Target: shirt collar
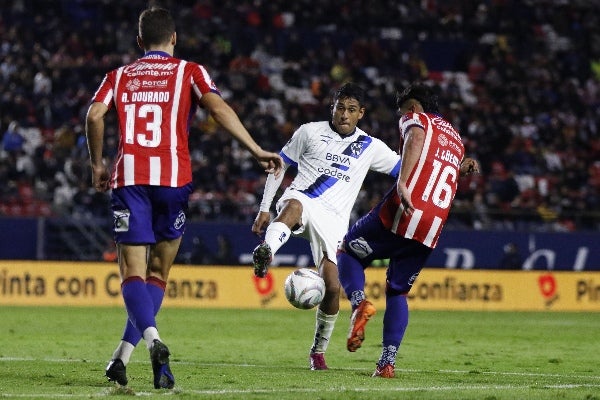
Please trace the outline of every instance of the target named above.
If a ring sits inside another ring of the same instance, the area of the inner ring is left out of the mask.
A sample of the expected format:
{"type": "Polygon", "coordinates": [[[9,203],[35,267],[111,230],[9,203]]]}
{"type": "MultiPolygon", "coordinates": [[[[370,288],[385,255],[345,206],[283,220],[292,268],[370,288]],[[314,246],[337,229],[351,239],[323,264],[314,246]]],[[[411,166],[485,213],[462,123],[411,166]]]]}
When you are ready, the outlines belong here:
{"type": "Polygon", "coordinates": [[[149,51],[144,54],[144,57],[152,55],[157,55],[165,57],[172,57],[171,55],[166,52],[160,51],[149,51]]]}

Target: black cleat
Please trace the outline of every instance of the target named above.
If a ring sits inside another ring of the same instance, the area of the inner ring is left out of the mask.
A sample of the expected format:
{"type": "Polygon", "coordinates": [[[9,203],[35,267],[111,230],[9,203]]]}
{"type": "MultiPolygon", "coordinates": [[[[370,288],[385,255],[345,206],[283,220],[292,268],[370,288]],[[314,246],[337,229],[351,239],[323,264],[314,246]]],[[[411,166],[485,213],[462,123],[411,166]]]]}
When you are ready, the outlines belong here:
{"type": "Polygon", "coordinates": [[[124,364],[121,359],[113,359],[115,360],[110,360],[105,370],[105,374],[109,381],[117,383],[122,386],[127,386],[128,380],[126,374],[126,368],[124,364]]]}
{"type": "Polygon", "coordinates": [[[266,242],[261,242],[253,251],[253,258],[254,272],[255,276],[262,278],[266,276],[267,272],[268,266],[272,260],[272,255],[270,247],[266,242]]]}
{"type": "Polygon", "coordinates": [[[163,388],[168,389],[172,389],[174,386],[175,380],[169,366],[169,357],[170,353],[166,345],[157,339],[155,339],[150,350],[150,357],[152,364],[154,383],[154,388],[159,389],[163,388]]]}

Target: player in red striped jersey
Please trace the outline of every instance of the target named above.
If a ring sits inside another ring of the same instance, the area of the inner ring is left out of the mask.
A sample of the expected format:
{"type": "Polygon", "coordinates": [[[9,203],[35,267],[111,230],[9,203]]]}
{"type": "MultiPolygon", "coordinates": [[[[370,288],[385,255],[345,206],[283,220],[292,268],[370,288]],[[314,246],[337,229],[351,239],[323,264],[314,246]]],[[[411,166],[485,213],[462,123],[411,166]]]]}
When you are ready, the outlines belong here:
{"type": "Polygon", "coordinates": [[[122,282],[121,289],[128,316],[122,339],[106,369],[108,379],[123,385],[127,385],[126,366],[137,343],[143,338],[150,352],[155,388],[173,388],[174,378],[169,365],[169,349],[160,341],[155,318],[161,305],[169,272],[178,251],[185,225],[188,197],[192,190],[192,175],[188,143],[189,125],[197,106],[204,107],[218,123],[250,152],[267,172],[280,173],[283,162],[278,154],[265,151],[254,141],[233,110],[222,98],[204,66],[173,57],[177,37],[173,18],[167,10],[154,7],[140,13],[138,44],[145,54],[137,60],[107,73],[93,97],[86,119],[86,131],[94,187],[101,192],[112,189],[111,203],[114,219],[114,233],[122,282]],[[103,160],[104,118],[109,109],[114,106],[116,110],[120,134],[118,153],[111,175],[103,160]]]}
{"type": "Polygon", "coordinates": [[[406,296],[435,246],[449,213],[456,191],[459,176],[480,171],[478,163],[470,158],[464,159],[464,148],[460,136],[450,123],[438,115],[437,100],[432,90],[424,84],[414,84],[396,97],[400,115],[399,127],[403,145],[402,152],[402,167],[396,184],[373,209],[350,228],[338,250],[337,259],[340,280],[353,309],[347,343],[348,351],[356,351],[362,344],[366,322],[377,312],[364,293],[365,275],[364,270],[376,259],[390,259],[386,282],[386,307],[383,323],[383,350],[373,376],[393,378],[396,355],[408,323],[408,309],[406,296]]]}

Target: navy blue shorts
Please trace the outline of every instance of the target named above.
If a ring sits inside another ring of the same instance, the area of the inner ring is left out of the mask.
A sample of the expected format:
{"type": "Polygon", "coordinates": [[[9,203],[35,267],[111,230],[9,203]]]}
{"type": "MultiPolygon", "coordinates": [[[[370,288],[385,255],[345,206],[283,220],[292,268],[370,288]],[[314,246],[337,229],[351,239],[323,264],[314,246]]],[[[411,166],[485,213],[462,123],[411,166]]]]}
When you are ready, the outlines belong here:
{"type": "Polygon", "coordinates": [[[378,215],[378,209],[374,209],[360,219],[352,226],[344,237],[343,246],[347,253],[356,257],[365,269],[375,260],[382,259],[390,259],[387,275],[387,289],[395,293],[404,294],[408,293],[432,251],[432,249],[417,241],[399,236],[384,227],[378,215]]]}
{"type": "Polygon", "coordinates": [[[111,196],[111,206],[113,213],[113,232],[116,243],[131,244],[153,244],[158,241],[175,239],[181,236],[185,230],[186,214],[188,207],[189,196],[192,191],[192,183],[182,187],[147,186],[141,185],[128,186],[114,189],[111,196]]]}

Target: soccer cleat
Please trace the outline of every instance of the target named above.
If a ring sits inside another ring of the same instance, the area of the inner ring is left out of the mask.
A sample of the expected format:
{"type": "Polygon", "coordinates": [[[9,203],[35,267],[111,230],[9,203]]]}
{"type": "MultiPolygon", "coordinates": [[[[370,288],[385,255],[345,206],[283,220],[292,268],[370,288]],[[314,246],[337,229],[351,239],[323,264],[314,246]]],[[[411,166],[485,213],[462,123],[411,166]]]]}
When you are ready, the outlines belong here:
{"type": "Polygon", "coordinates": [[[353,312],[351,317],[350,328],[347,340],[347,351],[354,352],[359,348],[360,348],[365,337],[364,331],[366,325],[369,320],[377,311],[370,301],[364,299],[353,312]]]}
{"type": "Polygon", "coordinates": [[[150,357],[152,364],[154,383],[154,388],[158,389],[162,388],[171,389],[174,387],[175,380],[169,366],[169,357],[170,353],[166,345],[157,339],[155,339],[150,350],[150,357]]]}
{"type": "Polygon", "coordinates": [[[324,354],[325,353],[310,353],[309,357],[310,363],[310,369],[313,370],[327,370],[328,368],[325,361],[324,354]]]}
{"type": "Polygon", "coordinates": [[[113,359],[115,360],[110,360],[105,370],[105,374],[109,381],[117,383],[122,386],[126,386],[128,382],[126,375],[126,368],[124,364],[121,359],[113,359]]]}
{"type": "Polygon", "coordinates": [[[382,367],[378,365],[377,365],[376,369],[373,374],[372,377],[393,378],[395,377],[394,365],[392,364],[387,364],[382,367]]]}
{"type": "Polygon", "coordinates": [[[253,258],[254,272],[255,276],[262,278],[266,276],[267,272],[268,266],[272,260],[272,255],[270,247],[266,242],[261,242],[253,251],[253,258]]]}

